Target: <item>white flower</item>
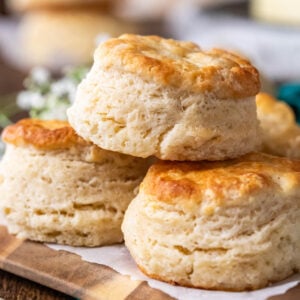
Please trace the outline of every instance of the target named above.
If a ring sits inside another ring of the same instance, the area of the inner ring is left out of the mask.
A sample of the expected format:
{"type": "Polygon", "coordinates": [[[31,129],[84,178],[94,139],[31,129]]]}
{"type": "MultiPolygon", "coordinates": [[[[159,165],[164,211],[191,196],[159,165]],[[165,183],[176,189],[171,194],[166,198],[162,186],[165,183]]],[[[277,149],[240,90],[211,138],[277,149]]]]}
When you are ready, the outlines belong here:
{"type": "Polygon", "coordinates": [[[1,160],[1,156],[4,154],[5,150],[5,146],[4,142],[0,139],[0,158],[1,160]]]}
{"type": "Polygon", "coordinates": [[[51,77],[51,75],[47,69],[39,67],[36,67],[31,70],[31,76],[34,82],[38,83],[36,84],[41,84],[48,83],[51,77]]]}
{"type": "Polygon", "coordinates": [[[44,107],[46,100],[43,96],[36,92],[27,91],[23,91],[19,93],[17,99],[17,103],[19,107],[25,110],[30,110],[31,108],[40,109],[44,107]]]}
{"type": "Polygon", "coordinates": [[[63,120],[67,120],[66,111],[69,107],[69,105],[65,104],[61,104],[43,112],[40,117],[43,119],[48,119],[63,120]]]}
{"type": "Polygon", "coordinates": [[[69,96],[70,105],[71,103],[72,105],[75,101],[76,94],[77,88],[75,85],[75,89],[72,91],[70,91],[69,96]]]}
{"type": "Polygon", "coordinates": [[[27,110],[31,109],[31,105],[30,98],[33,93],[30,91],[23,91],[19,93],[17,97],[17,105],[22,109],[27,110]]]}
{"type": "Polygon", "coordinates": [[[41,109],[45,106],[46,102],[46,98],[41,95],[37,93],[36,93],[34,94],[33,94],[30,100],[31,100],[31,104],[32,108],[37,109],[41,109]]]}
{"type": "Polygon", "coordinates": [[[76,84],[70,79],[68,78],[64,78],[56,82],[51,85],[51,91],[55,96],[60,97],[67,95],[68,98],[70,98],[70,101],[73,102],[73,97],[74,99],[76,91],[77,87],[76,84]]]}

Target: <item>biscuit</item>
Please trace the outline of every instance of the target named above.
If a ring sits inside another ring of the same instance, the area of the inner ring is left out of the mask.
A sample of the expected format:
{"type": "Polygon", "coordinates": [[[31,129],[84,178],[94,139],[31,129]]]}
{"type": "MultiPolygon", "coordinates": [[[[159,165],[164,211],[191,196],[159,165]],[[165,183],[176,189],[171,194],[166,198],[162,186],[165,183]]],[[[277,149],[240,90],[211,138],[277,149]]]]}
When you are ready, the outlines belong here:
{"type": "Polygon", "coordinates": [[[219,162],[161,162],[150,167],[137,196],[131,203],[126,211],[122,227],[125,243],[137,264],[144,273],[153,278],[175,284],[199,288],[238,291],[251,290],[264,287],[271,283],[284,279],[300,269],[300,162],[253,152],[235,160],[219,162]]]}
{"type": "Polygon", "coordinates": [[[73,127],[79,135],[105,149],[139,157],[148,157],[152,155],[165,160],[220,160],[238,156],[252,151],[257,145],[257,121],[254,95],[259,91],[259,77],[255,68],[247,61],[234,54],[221,50],[204,51],[192,43],[165,39],[155,36],[127,35],[110,40],[100,45],[94,54],[94,64],[87,77],[79,86],[75,102],[68,112],[68,118],[73,127]]]}
{"type": "Polygon", "coordinates": [[[258,118],[260,122],[262,137],[262,151],[273,155],[284,156],[295,159],[300,159],[300,127],[297,125],[295,115],[292,109],[285,103],[280,101],[265,93],[259,93],[256,98],[258,118]]]}
{"type": "Polygon", "coordinates": [[[10,0],[9,2],[8,0],[8,5],[12,10],[19,11],[29,11],[39,9],[37,10],[44,9],[56,9],[65,8],[63,9],[69,8],[78,7],[76,8],[85,7],[91,7],[103,8],[107,6],[108,0],[10,0]]]}
{"type": "Polygon", "coordinates": [[[122,242],[123,236],[120,228],[126,208],[136,193],[136,189],[144,176],[149,165],[149,161],[103,150],[81,139],[67,123],[62,121],[45,121],[30,119],[26,119],[6,128],[3,133],[3,139],[7,145],[6,151],[0,165],[0,193],[1,197],[0,206],[7,220],[9,232],[20,237],[38,241],[53,242],[78,246],[95,246],[122,242]]]}
{"type": "Polygon", "coordinates": [[[96,39],[98,35],[105,34],[116,36],[127,31],[135,31],[134,27],[129,24],[120,21],[112,17],[103,14],[97,10],[91,9],[70,9],[68,10],[46,10],[27,13],[21,20],[19,29],[20,41],[22,45],[22,56],[24,60],[24,65],[31,66],[40,65],[52,68],[58,68],[62,66],[88,64],[92,62],[93,58],[93,53],[96,47],[96,39]]]}

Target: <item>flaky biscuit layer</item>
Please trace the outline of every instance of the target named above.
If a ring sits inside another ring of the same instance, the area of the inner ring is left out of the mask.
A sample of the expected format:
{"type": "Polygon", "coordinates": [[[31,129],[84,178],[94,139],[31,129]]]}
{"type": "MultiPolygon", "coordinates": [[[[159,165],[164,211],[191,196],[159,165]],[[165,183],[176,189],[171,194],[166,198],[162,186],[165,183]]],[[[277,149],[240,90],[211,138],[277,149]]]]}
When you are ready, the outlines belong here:
{"type": "Polygon", "coordinates": [[[258,289],[285,278],[300,271],[300,161],[296,161],[255,153],[234,160],[221,162],[161,162],[152,166],[140,187],[139,193],[129,206],[126,212],[122,226],[126,245],[137,264],[144,273],[153,278],[178,285],[209,289],[239,291],[258,289]]]}

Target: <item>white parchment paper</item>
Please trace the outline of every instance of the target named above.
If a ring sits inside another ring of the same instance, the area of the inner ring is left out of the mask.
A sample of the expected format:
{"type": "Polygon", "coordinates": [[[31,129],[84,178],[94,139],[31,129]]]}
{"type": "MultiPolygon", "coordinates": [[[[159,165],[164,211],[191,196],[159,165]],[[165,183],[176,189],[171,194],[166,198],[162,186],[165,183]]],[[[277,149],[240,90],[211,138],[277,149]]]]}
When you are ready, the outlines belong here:
{"type": "Polygon", "coordinates": [[[112,268],[123,275],[128,275],[133,279],[147,281],[150,286],[160,290],[178,299],[187,300],[203,299],[216,300],[236,300],[240,299],[255,300],[263,300],[275,295],[282,294],[291,288],[297,285],[300,281],[300,274],[294,276],[286,280],[266,288],[250,292],[230,292],[210,291],[199,289],[187,288],[175,286],[148,278],[141,273],[134,262],[124,244],[120,245],[110,246],[95,248],[86,248],[65,246],[49,244],[48,247],[58,250],[63,250],[75,253],[81,256],[83,260],[95,263],[106,265],[112,268]]]}

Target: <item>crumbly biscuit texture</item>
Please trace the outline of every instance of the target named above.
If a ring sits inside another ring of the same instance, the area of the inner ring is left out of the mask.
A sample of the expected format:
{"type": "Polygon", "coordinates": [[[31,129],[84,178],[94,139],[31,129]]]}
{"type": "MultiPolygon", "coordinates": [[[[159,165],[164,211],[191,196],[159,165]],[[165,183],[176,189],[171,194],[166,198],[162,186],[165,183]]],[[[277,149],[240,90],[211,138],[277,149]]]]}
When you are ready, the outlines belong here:
{"type": "Polygon", "coordinates": [[[300,127],[297,125],[295,115],[291,107],[290,107],[285,103],[276,99],[270,95],[263,93],[261,93],[256,96],[257,112],[258,118],[260,122],[262,138],[262,151],[275,155],[284,156],[295,159],[300,159],[300,127]]]}
{"type": "Polygon", "coordinates": [[[186,286],[209,289],[239,291],[252,290],[264,287],[271,283],[281,280],[300,270],[300,196],[300,162],[257,153],[247,155],[236,160],[220,162],[161,162],[151,167],[142,184],[138,195],[130,204],[125,216],[122,228],[126,245],[137,264],[144,273],[153,278],[175,284],[186,286]]]}
{"type": "Polygon", "coordinates": [[[78,246],[95,246],[118,243],[124,239],[120,228],[126,208],[137,192],[137,188],[152,161],[146,160],[104,150],[81,139],[66,122],[32,120],[26,119],[5,129],[3,136],[7,145],[5,154],[0,164],[0,192],[1,196],[0,207],[6,218],[10,232],[20,237],[40,241],[53,242],[78,246]]]}
{"type": "Polygon", "coordinates": [[[207,93],[194,93],[188,90],[183,90],[170,86],[164,86],[152,81],[145,81],[142,76],[122,71],[110,70],[103,70],[103,66],[96,62],[87,76],[79,86],[74,104],[68,111],[68,120],[79,135],[105,149],[139,157],[148,157],[153,155],[164,160],[220,160],[237,157],[255,150],[259,143],[255,98],[251,97],[240,99],[218,99],[207,93]]]}
{"type": "Polygon", "coordinates": [[[11,233],[21,237],[39,241],[52,242],[80,246],[97,246],[122,242],[123,236],[120,228],[126,208],[135,195],[139,184],[149,166],[149,162],[133,158],[125,160],[117,153],[115,158],[111,155],[106,156],[102,152],[102,160],[96,163],[82,159],[81,149],[67,151],[58,150],[46,151],[28,147],[17,147],[13,145],[7,145],[7,149],[0,166],[0,175],[2,179],[0,185],[1,201],[0,205],[8,224],[8,228],[11,233]]]}

